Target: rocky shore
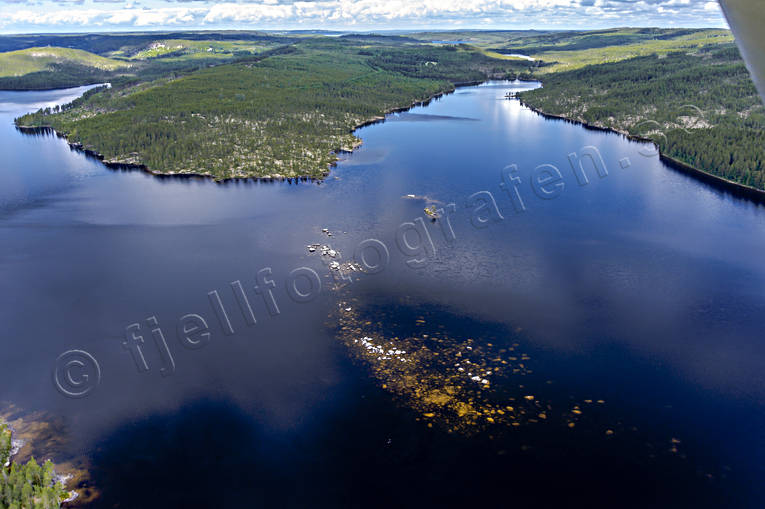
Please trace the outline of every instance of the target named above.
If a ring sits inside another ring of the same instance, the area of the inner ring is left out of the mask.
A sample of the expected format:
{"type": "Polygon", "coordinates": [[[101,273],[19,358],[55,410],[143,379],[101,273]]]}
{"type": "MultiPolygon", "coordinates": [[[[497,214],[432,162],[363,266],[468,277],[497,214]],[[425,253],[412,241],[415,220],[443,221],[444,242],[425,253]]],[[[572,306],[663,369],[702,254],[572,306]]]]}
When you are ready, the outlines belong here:
{"type": "Polygon", "coordinates": [[[0,427],[4,423],[12,435],[12,447],[7,462],[13,462],[17,464],[24,464],[34,458],[41,464],[45,459],[50,459],[54,465],[55,480],[67,491],[68,495],[62,502],[63,507],[78,507],[85,506],[97,498],[99,493],[90,485],[87,460],[82,457],[72,457],[67,448],[65,438],[67,434],[66,427],[61,420],[49,414],[41,412],[27,412],[6,401],[0,410],[0,427]]]}

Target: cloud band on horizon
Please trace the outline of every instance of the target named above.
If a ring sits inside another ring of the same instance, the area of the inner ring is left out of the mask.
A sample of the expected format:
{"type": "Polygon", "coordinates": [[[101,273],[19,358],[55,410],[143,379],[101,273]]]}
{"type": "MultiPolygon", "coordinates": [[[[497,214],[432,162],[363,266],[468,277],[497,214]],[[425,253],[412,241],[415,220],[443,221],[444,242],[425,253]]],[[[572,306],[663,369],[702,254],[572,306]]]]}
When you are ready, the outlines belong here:
{"type": "Polygon", "coordinates": [[[344,30],[446,28],[598,28],[614,26],[649,26],[728,27],[716,1],[704,0],[414,0],[335,0],[297,1],[271,0],[228,2],[218,2],[206,0],[139,0],[124,2],[109,0],[0,0],[0,28],[3,32],[58,31],[98,31],[136,29],[216,29],[233,28],[256,29],[333,29],[344,30]]]}

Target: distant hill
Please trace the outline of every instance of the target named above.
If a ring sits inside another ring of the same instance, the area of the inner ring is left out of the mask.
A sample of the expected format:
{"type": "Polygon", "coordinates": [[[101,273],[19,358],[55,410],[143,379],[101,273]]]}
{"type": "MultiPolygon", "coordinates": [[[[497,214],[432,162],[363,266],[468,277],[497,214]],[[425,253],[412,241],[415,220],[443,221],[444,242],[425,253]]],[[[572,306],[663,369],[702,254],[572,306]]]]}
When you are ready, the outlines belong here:
{"type": "Polygon", "coordinates": [[[124,67],[129,67],[129,63],[99,56],[83,50],[54,47],[36,47],[22,50],[0,53],[0,77],[11,77],[50,70],[57,64],[73,64],[105,71],[112,71],[124,67]]]}
{"type": "Polygon", "coordinates": [[[0,35],[0,52],[12,51],[46,46],[79,49],[104,56],[128,46],[139,46],[146,45],[161,39],[212,40],[221,41],[252,41],[264,43],[283,44],[291,42],[289,37],[281,35],[249,31],[227,31],[219,32],[201,31],[195,32],[161,32],[127,33],[62,34],[32,34],[0,35]]]}

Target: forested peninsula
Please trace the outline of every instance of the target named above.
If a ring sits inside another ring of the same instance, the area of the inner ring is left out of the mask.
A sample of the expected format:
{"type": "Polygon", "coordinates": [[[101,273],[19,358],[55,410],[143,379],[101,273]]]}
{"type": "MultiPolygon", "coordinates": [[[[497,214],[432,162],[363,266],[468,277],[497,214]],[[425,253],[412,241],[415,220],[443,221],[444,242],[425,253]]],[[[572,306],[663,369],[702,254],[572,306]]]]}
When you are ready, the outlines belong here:
{"type": "Polygon", "coordinates": [[[162,70],[155,65],[134,77],[118,77],[111,88],[94,91],[62,109],[40,111],[17,119],[19,127],[51,127],[68,138],[71,143],[101,155],[107,163],[141,165],[155,173],[206,175],[219,180],[250,177],[273,178],[324,177],[340,151],[350,151],[360,143],[352,131],[367,122],[382,119],[385,114],[453,90],[458,83],[513,77],[526,66],[510,61],[493,59],[470,47],[417,45],[413,48],[358,40],[321,38],[302,41],[217,65],[175,70],[172,76],[154,76],[162,70]]]}

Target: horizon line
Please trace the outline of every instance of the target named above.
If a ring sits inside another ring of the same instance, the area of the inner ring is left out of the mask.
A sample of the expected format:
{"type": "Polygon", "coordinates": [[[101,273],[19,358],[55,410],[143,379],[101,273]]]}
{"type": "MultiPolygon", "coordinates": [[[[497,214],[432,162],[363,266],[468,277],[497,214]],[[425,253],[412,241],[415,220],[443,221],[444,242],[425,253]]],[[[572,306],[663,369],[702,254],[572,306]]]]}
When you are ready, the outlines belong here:
{"type": "Polygon", "coordinates": [[[659,29],[663,30],[680,29],[709,30],[730,30],[729,26],[658,26],[625,25],[621,26],[582,28],[476,28],[469,27],[463,28],[437,28],[433,27],[411,28],[385,28],[349,29],[295,28],[275,28],[259,29],[251,28],[150,28],[139,30],[132,28],[120,29],[68,31],[30,31],[8,32],[0,31],[0,36],[28,35],[103,35],[116,34],[179,33],[208,32],[212,33],[231,32],[262,33],[305,33],[328,34],[371,34],[387,32],[392,33],[411,33],[434,32],[450,33],[461,32],[584,32],[605,31],[625,29],[659,29]]]}

